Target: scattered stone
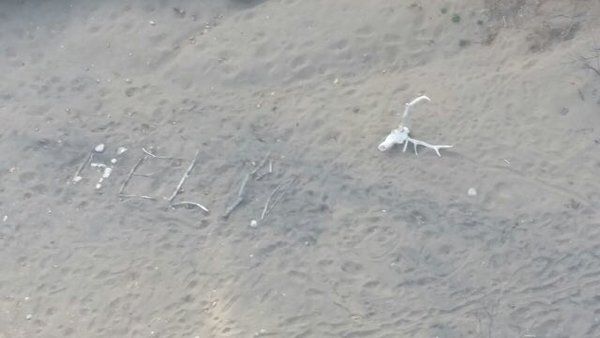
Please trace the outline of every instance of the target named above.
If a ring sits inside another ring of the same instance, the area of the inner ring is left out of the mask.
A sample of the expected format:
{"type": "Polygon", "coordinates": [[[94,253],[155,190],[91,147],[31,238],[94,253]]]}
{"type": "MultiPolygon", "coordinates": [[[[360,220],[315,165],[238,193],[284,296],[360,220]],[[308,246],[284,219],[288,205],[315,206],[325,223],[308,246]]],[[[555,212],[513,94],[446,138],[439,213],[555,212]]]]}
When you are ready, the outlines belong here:
{"type": "Polygon", "coordinates": [[[102,177],[102,178],[106,179],[107,178],[111,175],[112,171],[112,168],[110,167],[106,167],[104,170],[102,177]]]}
{"type": "Polygon", "coordinates": [[[469,194],[467,195],[473,197],[477,195],[477,190],[475,188],[471,187],[472,188],[469,188],[467,193],[469,194]]]}
{"type": "Polygon", "coordinates": [[[94,162],[90,164],[91,167],[96,168],[106,168],[106,165],[102,163],[101,163],[94,162]]]}
{"type": "Polygon", "coordinates": [[[94,151],[98,153],[102,153],[105,149],[105,145],[102,143],[100,144],[98,144],[94,149],[94,151]]]}
{"type": "Polygon", "coordinates": [[[32,314],[27,314],[26,318],[27,320],[31,320],[33,316],[32,314]]]}
{"type": "Polygon", "coordinates": [[[126,147],[119,147],[117,150],[117,155],[120,155],[124,153],[128,150],[126,147]]]}
{"type": "Polygon", "coordinates": [[[114,164],[116,164],[118,160],[116,158],[112,158],[114,159],[111,159],[111,163],[114,164]]]}

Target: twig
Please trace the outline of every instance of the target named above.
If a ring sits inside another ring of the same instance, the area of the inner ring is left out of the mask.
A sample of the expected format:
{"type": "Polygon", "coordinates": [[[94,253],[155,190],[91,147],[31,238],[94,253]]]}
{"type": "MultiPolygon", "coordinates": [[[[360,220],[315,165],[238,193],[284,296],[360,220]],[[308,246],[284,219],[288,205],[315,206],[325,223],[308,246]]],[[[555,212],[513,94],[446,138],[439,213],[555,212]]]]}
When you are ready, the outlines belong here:
{"type": "Polygon", "coordinates": [[[580,97],[582,101],[585,101],[585,97],[581,89],[579,88],[578,87],[578,92],[580,97]]]}
{"type": "Polygon", "coordinates": [[[228,218],[233,211],[242,203],[244,199],[241,197],[237,197],[233,204],[229,207],[227,209],[223,217],[226,218],[228,218]]]}
{"type": "Polygon", "coordinates": [[[263,210],[261,214],[261,219],[262,221],[265,217],[268,209],[269,209],[269,205],[271,200],[275,194],[279,191],[282,185],[283,184],[279,184],[271,193],[268,198],[264,206],[263,210]]]}
{"type": "Polygon", "coordinates": [[[177,186],[175,190],[168,200],[170,204],[180,191],[185,181],[189,176],[190,173],[196,164],[200,151],[201,150],[198,150],[195,155],[194,159],[182,177],[177,186]]]}
{"type": "Polygon", "coordinates": [[[125,189],[127,185],[133,176],[135,172],[144,161],[145,161],[146,157],[147,156],[142,156],[130,171],[126,179],[121,186],[119,191],[118,194],[121,195],[125,189]]]}
{"type": "Polygon", "coordinates": [[[76,182],[82,179],[80,175],[81,173],[90,161],[92,160],[94,151],[92,150],[86,158],[86,159],[80,166],[76,172],[73,178],[74,181],[76,182]]]}
{"type": "Polygon", "coordinates": [[[271,151],[268,151],[264,158],[263,159],[257,167],[251,172],[251,176],[254,176],[266,163],[269,158],[271,151]]]}
{"type": "Polygon", "coordinates": [[[148,174],[135,174],[132,176],[139,177],[144,177],[149,178],[147,177],[152,177],[156,174],[155,173],[152,173],[148,174]]]}
{"type": "Polygon", "coordinates": [[[145,195],[138,195],[124,194],[120,194],[119,197],[126,198],[139,198],[151,200],[156,200],[156,198],[154,197],[149,196],[145,195]]]}
{"type": "Polygon", "coordinates": [[[237,198],[236,199],[226,210],[224,216],[224,218],[228,218],[233,211],[244,201],[244,194],[247,183],[248,182],[251,175],[252,174],[246,174],[243,179],[239,189],[237,198]]]}
{"type": "Polygon", "coordinates": [[[266,176],[272,173],[269,172],[266,172],[262,174],[256,178],[256,181],[260,181],[262,179],[266,176]]]}
{"type": "Polygon", "coordinates": [[[126,179],[121,186],[119,191],[118,194],[121,195],[122,195],[127,185],[133,176],[135,172],[139,167],[145,160],[146,158],[146,156],[142,156],[130,171],[127,178],[126,179]]]}
{"type": "Polygon", "coordinates": [[[264,220],[272,210],[283,198],[283,197],[292,184],[297,180],[296,176],[289,181],[285,184],[281,184],[276,187],[272,192],[266,202],[261,215],[261,220],[264,220]],[[281,192],[275,199],[271,205],[271,200],[272,200],[276,193],[281,190],[281,192]]]}
{"type": "Polygon", "coordinates": [[[244,178],[241,184],[240,188],[238,192],[238,197],[243,197],[243,196],[245,189],[245,188],[250,177],[250,174],[247,174],[244,178]]]}
{"type": "Polygon", "coordinates": [[[144,148],[142,148],[142,151],[146,154],[152,157],[152,158],[161,159],[173,159],[173,157],[159,156],[152,153],[144,148]]]}
{"type": "Polygon", "coordinates": [[[269,160],[269,168],[268,173],[272,173],[273,171],[273,161],[271,160],[269,160]]]}
{"type": "Polygon", "coordinates": [[[178,203],[173,204],[169,205],[174,208],[179,207],[196,207],[202,210],[207,213],[211,212],[204,206],[198,203],[187,201],[183,201],[178,203]]]}

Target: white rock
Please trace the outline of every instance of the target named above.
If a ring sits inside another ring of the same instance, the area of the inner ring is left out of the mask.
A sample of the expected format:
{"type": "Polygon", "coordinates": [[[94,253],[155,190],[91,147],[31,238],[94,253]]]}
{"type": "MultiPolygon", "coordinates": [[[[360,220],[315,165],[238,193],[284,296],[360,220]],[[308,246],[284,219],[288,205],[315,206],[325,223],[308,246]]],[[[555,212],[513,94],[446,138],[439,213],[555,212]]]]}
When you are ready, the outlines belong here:
{"type": "Polygon", "coordinates": [[[251,220],[250,225],[250,227],[255,228],[256,228],[258,224],[256,220],[252,219],[254,220],[251,220]]]}
{"type": "Polygon", "coordinates": [[[124,153],[128,150],[126,147],[119,147],[117,150],[117,155],[120,155],[124,153]]]}
{"type": "Polygon", "coordinates": [[[106,168],[106,165],[102,163],[98,163],[92,162],[94,163],[90,163],[90,166],[94,168],[106,168]]]}
{"type": "Polygon", "coordinates": [[[102,178],[106,178],[110,177],[110,176],[112,172],[112,168],[108,167],[107,166],[104,170],[102,177],[102,178]]]}
{"type": "Polygon", "coordinates": [[[27,314],[26,318],[27,320],[31,320],[33,316],[32,314],[27,314]]]}
{"type": "Polygon", "coordinates": [[[469,195],[467,196],[472,196],[472,197],[477,195],[477,190],[475,188],[471,187],[470,189],[469,187],[467,194],[469,195]]]}
{"type": "Polygon", "coordinates": [[[82,180],[82,176],[76,176],[73,178],[73,182],[78,182],[82,180]]]}
{"type": "Polygon", "coordinates": [[[113,160],[112,158],[110,162],[113,164],[116,164],[118,160],[116,158],[113,158],[113,160]]]}
{"type": "Polygon", "coordinates": [[[100,144],[98,144],[94,149],[94,151],[98,153],[102,153],[105,149],[105,145],[102,143],[100,144]]]}

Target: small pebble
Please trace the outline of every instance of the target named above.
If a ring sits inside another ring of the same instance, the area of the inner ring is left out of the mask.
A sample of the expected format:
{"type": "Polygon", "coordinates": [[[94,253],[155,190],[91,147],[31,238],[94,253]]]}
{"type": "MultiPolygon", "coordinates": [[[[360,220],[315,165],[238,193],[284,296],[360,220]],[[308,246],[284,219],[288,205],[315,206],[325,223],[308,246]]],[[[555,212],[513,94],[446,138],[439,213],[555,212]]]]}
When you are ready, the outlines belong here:
{"type": "Polygon", "coordinates": [[[256,220],[252,219],[254,220],[251,220],[250,225],[250,227],[255,228],[256,228],[258,224],[256,220]]]}
{"type": "Polygon", "coordinates": [[[76,176],[73,178],[73,182],[78,182],[82,180],[82,176],[76,176]]]}
{"type": "Polygon", "coordinates": [[[475,196],[477,195],[477,191],[476,189],[472,187],[473,188],[469,188],[467,194],[468,192],[468,196],[475,196]]]}
{"type": "Polygon", "coordinates": [[[105,145],[101,143],[102,144],[98,144],[94,149],[94,151],[98,153],[102,153],[104,151],[105,147],[105,145]]]}
{"type": "Polygon", "coordinates": [[[157,23],[155,21],[151,20],[149,22],[150,25],[154,25],[157,23]]]}
{"type": "Polygon", "coordinates": [[[31,315],[33,314],[27,314],[26,318],[27,320],[31,320],[33,316],[31,315]]]}
{"type": "Polygon", "coordinates": [[[8,219],[8,215],[5,215],[3,218],[3,222],[6,222],[8,219]]]}
{"type": "Polygon", "coordinates": [[[112,168],[108,167],[107,166],[104,170],[102,177],[103,178],[107,178],[111,175],[112,171],[112,168]]]}
{"type": "Polygon", "coordinates": [[[111,163],[114,164],[118,163],[117,162],[117,160],[118,159],[115,158],[111,159],[111,163]]]}
{"type": "Polygon", "coordinates": [[[124,153],[128,150],[126,147],[119,147],[117,151],[117,155],[120,155],[124,153]]]}

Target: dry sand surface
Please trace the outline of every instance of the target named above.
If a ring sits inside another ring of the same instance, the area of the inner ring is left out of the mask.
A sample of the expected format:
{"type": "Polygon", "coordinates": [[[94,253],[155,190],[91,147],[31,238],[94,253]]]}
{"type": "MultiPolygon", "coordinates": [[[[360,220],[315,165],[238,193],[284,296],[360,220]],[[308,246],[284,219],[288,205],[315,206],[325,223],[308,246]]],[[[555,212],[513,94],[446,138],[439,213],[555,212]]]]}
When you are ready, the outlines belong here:
{"type": "Polygon", "coordinates": [[[600,46],[600,3],[595,0],[401,0],[9,1],[0,4],[0,337],[600,337],[600,46]],[[413,113],[413,136],[432,143],[455,144],[438,158],[432,150],[379,152],[376,145],[398,124],[404,103],[425,93],[433,102],[419,104],[413,113]],[[77,183],[72,177],[94,147],[103,142],[107,148],[91,160],[114,168],[98,189],[94,188],[103,172],[86,164],[77,183]],[[170,208],[168,200],[198,150],[198,161],[173,202],[194,201],[210,209],[209,215],[197,208],[170,208]],[[119,197],[120,187],[143,154],[142,146],[162,158],[147,157],[127,185],[124,193],[153,196],[156,200],[119,197]],[[247,181],[241,204],[225,219],[225,210],[236,200],[242,179],[271,151],[267,164],[247,181]],[[267,218],[259,219],[266,201],[277,186],[267,218]],[[129,150],[117,156],[118,146],[129,150]]]}

